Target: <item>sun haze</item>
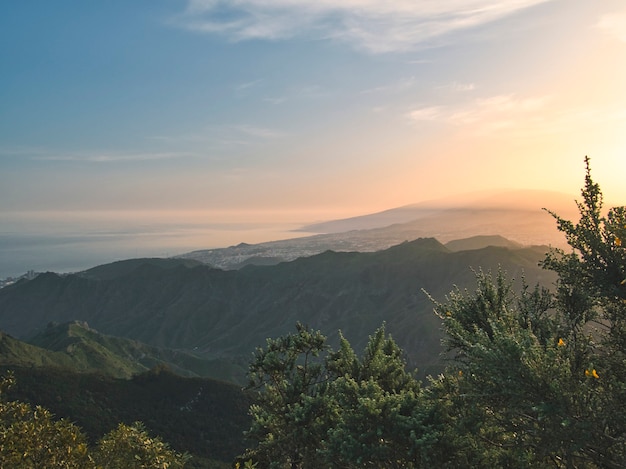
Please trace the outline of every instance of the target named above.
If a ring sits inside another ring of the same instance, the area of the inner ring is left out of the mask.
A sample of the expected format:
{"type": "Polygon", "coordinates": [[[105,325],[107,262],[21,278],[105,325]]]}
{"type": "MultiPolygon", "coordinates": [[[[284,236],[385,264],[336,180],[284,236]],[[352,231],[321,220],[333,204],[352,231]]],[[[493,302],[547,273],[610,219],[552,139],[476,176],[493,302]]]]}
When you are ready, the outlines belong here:
{"type": "Polygon", "coordinates": [[[577,196],[584,172],[584,155],[590,155],[595,176],[610,201],[626,202],[626,131],[626,8],[621,0],[596,2],[459,0],[382,2],[373,0],[265,1],[144,0],[129,2],[32,1],[6,3],[0,16],[0,212],[96,211],[218,211],[228,218],[257,212],[268,219],[294,213],[295,222],[361,214],[422,201],[483,190],[510,189],[553,190],[577,196]]]}

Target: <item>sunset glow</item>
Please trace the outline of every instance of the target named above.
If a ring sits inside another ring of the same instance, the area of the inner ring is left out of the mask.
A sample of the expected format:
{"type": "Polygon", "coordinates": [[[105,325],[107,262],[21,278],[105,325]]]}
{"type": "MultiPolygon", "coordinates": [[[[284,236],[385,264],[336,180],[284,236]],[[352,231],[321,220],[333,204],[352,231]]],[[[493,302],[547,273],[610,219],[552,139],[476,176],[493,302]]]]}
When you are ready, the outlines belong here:
{"type": "Polygon", "coordinates": [[[584,172],[584,156],[590,155],[593,172],[610,202],[626,203],[626,9],[622,1],[578,2],[531,0],[504,2],[490,0],[402,1],[239,1],[169,0],[126,2],[10,2],[0,16],[0,95],[0,212],[144,211],[150,213],[201,211],[221,214],[222,220],[283,220],[285,213],[293,223],[361,214],[452,195],[488,189],[547,189],[578,196],[584,172]]]}

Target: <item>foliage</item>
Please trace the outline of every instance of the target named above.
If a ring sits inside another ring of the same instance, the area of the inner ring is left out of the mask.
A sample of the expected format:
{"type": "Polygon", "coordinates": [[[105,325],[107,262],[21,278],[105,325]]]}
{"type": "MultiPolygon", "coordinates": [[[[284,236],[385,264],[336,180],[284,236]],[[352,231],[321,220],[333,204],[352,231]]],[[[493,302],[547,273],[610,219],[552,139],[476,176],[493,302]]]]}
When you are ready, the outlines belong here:
{"type": "Polygon", "coordinates": [[[27,404],[16,401],[9,401],[4,399],[5,390],[14,383],[14,377],[9,374],[3,378],[0,384],[0,438],[0,467],[9,467],[17,469],[31,469],[47,467],[74,468],[80,468],[93,467],[88,451],[85,437],[78,427],[65,420],[54,420],[52,414],[46,409],[40,406],[32,407],[27,404]]]}
{"type": "Polygon", "coordinates": [[[361,357],[357,357],[346,339],[342,337],[339,350],[330,354],[327,364],[331,379],[329,387],[330,409],[335,418],[331,425],[325,429],[325,445],[318,449],[334,467],[413,467],[413,463],[420,458],[420,443],[417,439],[425,437],[420,430],[424,417],[418,412],[422,407],[422,391],[413,374],[407,371],[405,358],[402,351],[391,337],[386,337],[384,325],[371,337],[361,357]]]}
{"type": "Polygon", "coordinates": [[[101,438],[94,449],[88,447],[87,438],[79,427],[64,419],[57,420],[50,411],[43,407],[6,399],[6,390],[15,384],[14,374],[8,373],[0,381],[0,467],[20,469],[57,468],[74,469],[168,469],[183,468],[189,457],[174,451],[158,437],[150,437],[144,426],[138,422],[130,426],[122,424],[101,438]]]}
{"type": "Polygon", "coordinates": [[[181,454],[174,451],[158,437],[149,437],[144,425],[137,422],[129,426],[122,423],[116,428],[99,440],[97,448],[93,457],[102,469],[175,469],[182,468],[190,456],[181,454]]]}
{"type": "Polygon", "coordinates": [[[519,292],[502,269],[493,274],[475,271],[477,286],[472,292],[455,288],[442,303],[435,301],[435,312],[442,322],[449,362],[445,372],[424,387],[408,372],[402,350],[384,333],[384,326],[372,336],[360,358],[343,336],[336,351],[328,349],[322,335],[298,324],[296,334],[269,341],[267,349],[259,349],[250,369],[251,383],[258,392],[256,404],[250,409],[254,421],[248,435],[255,445],[245,454],[264,467],[280,468],[357,467],[394,468],[398,467],[615,468],[626,466],[626,290],[626,208],[617,206],[602,216],[602,194],[590,175],[589,159],[579,208],[580,220],[574,224],[551,212],[573,251],[552,250],[541,264],[558,275],[555,292],[522,282],[519,292]]]}
{"type": "Polygon", "coordinates": [[[447,347],[455,356],[443,379],[455,391],[450,396],[451,405],[459,416],[454,422],[458,431],[480,457],[487,458],[491,465],[501,467],[623,467],[626,460],[625,408],[625,357],[624,324],[626,320],[626,256],[621,241],[626,232],[624,207],[610,209],[606,217],[602,216],[602,194],[591,178],[588,158],[585,185],[582,191],[583,202],[578,203],[580,221],[575,224],[554,215],[559,229],[564,232],[573,251],[552,250],[542,265],[556,272],[558,279],[554,293],[526,286],[516,295],[501,271],[495,276],[478,272],[476,292],[453,290],[445,303],[436,303],[436,312],[443,321],[447,347]]]}
{"type": "Polygon", "coordinates": [[[306,468],[329,467],[349,468],[366,467],[414,467],[430,459],[425,449],[437,436],[432,423],[432,411],[425,399],[425,395],[414,375],[406,369],[406,362],[403,352],[381,326],[371,338],[362,356],[358,357],[346,339],[342,337],[338,351],[330,350],[320,332],[298,324],[296,333],[277,339],[270,339],[266,349],[259,349],[250,367],[251,387],[257,390],[256,402],[251,408],[253,423],[247,436],[255,445],[242,456],[241,461],[252,458],[263,467],[278,468],[306,468]]]}
{"type": "Polygon", "coordinates": [[[151,435],[158,435],[178,451],[190,453],[193,457],[186,466],[192,468],[218,467],[219,463],[228,464],[244,449],[243,431],[250,426],[250,417],[246,414],[251,401],[238,385],[201,378],[184,378],[158,368],[130,379],[114,379],[106,375],[78,373],[54,368],[13,368],[17,383],[6,395],[11,399],[44,406],[57,416],[67,418],[81,427],[90,442],[95,442],[122,422],[129,425],[136,421],[142,421],[151,435]]]}
{"type": "Polygon", "coordinates": [[[297,332],[277,339],[268,339],[266,349],[258,349],[250,366],[249,377],[249,388],[264,391],[257,394],[257,402],[251,406],[250,412],[254,421],[246,436],[259,443],[253,454],[256,459],[262,459],[272,467],[282,467],[281,464],[289,464],[293,467],[304,467],[305,460],[308,466],[317,460],[316,451],[316,444],[321,436],[318,432],[319,422],[327,414],[323,398],[325,391],[325,371],[320,355],[327,351],[326,338],[318,331],[312,331],[300,324],[296,325],[297,332]]]}

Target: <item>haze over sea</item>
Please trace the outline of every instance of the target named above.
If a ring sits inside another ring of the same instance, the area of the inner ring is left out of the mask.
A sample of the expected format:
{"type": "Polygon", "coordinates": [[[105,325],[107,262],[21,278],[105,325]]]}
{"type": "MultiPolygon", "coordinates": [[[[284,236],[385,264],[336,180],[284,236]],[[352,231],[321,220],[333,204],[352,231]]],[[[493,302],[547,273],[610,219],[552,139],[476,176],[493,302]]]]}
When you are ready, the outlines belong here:
{"type": "MultiPolygon", "coordinates": [[[[549,191],[523,190],[499,190],[468,193],[430,200],[373,213],[339,208],[301,210],[201,210],[49,211],[0,212],[0,278],[20,276],[28,271],[65,273],[81,271],[99,265],[120,260],[143,257],[170,257],[194,251],[229,247],[243,243],[253,244],[297,238],[325,233],[349,232],[377,228],[419,220],[419,226],[414,226],[398,239],[434,236],[442,242],[477,235],[502,235],[521,244],[557,244],[562,240],[551,217],[540,209],[546,207],[569,219],[576,219],[575,195],[549,191]]],[[[623,205],[607,201],[607,206],[623,205]]]]}
{"type": "Polygon", "coordinates": [[[20,276],[30,270],[38,272],[52,271],[60,273],[80,271],[101,264],[129,258],[146,257],[168,257],[194,250],[225,247],[242,242],[253,243],[306,236],[310,233],[292,231],[312,220],[304,219],[299,223],[277,220],[258,213],[234,220],[226,214],[190,212],[44,212],[6,213],[2,215],[3,222],[0,228],[0,278],[20,276]]]}

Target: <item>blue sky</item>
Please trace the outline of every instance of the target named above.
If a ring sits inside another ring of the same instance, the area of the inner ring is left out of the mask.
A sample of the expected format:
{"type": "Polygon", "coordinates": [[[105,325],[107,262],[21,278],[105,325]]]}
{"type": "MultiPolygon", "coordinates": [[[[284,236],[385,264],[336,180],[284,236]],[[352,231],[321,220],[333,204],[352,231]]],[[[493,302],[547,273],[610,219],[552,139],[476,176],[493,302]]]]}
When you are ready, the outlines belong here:
{"type": "Polygon", "coordinates": [[[2,2],[0,14],[0,212],[132,210],[158,211],[209,210],[236,218],[236,213],[294,214],[304,221],[314,220],[366,213],[429,199],[487,189],[520,188],[560,190],[576,195],[583,180],[583,156],[590,155],[594,174],[609,199],[625,202],[626,144],[626,6],[623,1],[465,0],[414,1],[336,0],[301,1],[297,0],[147,0],[69,1],[27,0],[2,2]]]}

